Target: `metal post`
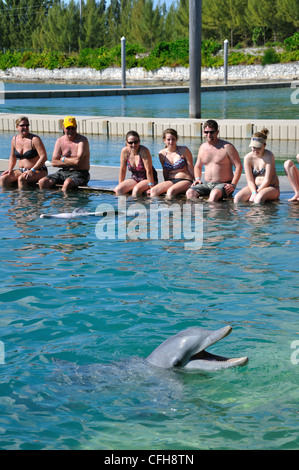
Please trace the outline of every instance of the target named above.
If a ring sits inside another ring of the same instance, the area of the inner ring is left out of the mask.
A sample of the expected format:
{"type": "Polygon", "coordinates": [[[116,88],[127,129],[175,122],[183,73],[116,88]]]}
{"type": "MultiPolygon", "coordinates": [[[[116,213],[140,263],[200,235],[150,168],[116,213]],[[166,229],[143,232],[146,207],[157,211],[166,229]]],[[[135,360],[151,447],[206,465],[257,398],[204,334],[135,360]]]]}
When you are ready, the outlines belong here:
{"type": "MultiPolygon", "coordinates": [[[[80,0],[80,6],[79,4],[80,10],[80,24],[79,29],[80,27],[79,32],[79,38],[81,41],[82,27],[82,0],[80,0]]],[[[81,47],[81,44],[80,45],[81,47]]]]}
{"type": "Polygon", "coordinates": [[[228,74],[228,45],[229,41],[226,39],[225,41],[224,39],[224,84],[227,84],[228,74]]]}
{"type": "Polygon", "coordinates": [[[125,37],[122,37],[121,40],[121,60],[122,78],[122,88],[126,88],[126,41],[125,37]]]}
{"type": "Polygon", "coordinates": [[[201,118],[201,52],[202,8],[202,0],[189,0],[189,118],[201,118]]]}

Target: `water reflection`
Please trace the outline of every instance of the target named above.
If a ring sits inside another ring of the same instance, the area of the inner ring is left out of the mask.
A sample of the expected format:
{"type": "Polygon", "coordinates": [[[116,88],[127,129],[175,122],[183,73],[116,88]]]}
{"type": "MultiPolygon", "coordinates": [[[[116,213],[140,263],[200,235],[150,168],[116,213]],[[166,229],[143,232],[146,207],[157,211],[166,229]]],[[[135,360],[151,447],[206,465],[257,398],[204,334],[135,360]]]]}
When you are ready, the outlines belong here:
{"type": "MultiPolygon", "coordinates": [[[[13,261],[13,265],[20,265],[27,268],[34,265],[36,257],[46,257],[52,252],[70,255],[78,251],[83,251],[94,244],[90,241],[86,242],[87,237],[89,237],[91,227],[79,220],[74,221],[51,219],[51,225],[46,219],[40,219],[40,214],[47,213],[72,212],[74,208],[85,209],[91,204],[91,195],[83,193],[78,198],[78,194],[65,194],[60,191],[34,191],[30,190],[24,191],[3,189],[2,193],[4,197],[7,196],[8,204],[7,214],[1,215],[8,218],[13,223],[8,226],[5,232],[2,231],[2,238],[19,259],[13,261]],[[22,244],[19,239],[24,239],[22,244]]],[[[12,259],[5,262],[11,263],[12,259]]],[[[64,255],[63,259],[67,259],[64,255]]]]}

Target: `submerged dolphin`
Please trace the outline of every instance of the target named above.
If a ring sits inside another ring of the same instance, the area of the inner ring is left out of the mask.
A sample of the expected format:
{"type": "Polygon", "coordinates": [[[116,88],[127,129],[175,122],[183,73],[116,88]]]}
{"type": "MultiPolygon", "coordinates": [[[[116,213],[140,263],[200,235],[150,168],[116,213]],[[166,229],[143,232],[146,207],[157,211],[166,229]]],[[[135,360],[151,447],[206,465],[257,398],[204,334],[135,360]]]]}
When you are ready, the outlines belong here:
{"type": "Polygon", "coordinates": [[[221,370],[238,366],[242,366],[248,363],[248,357],[230,358],[214,355],[205,351],[206,348],[214,344],[225,337],[230,334],[233,328],[230,325],[215,331],[210,331],[203,328],[192,327],[182,331],[166,340],[155,349],[146,359],[150,364],[163,368],[180,367],[186,369],[192,369],[210,371],[221,370]]]}
{"type": "Polygon", "coordinates": [[[54,218],[67,219],[71,219],[91,216],[100,217],[112,215],[112,216],[117,215],[122,213],[122,211],[118,211],[117,209],[109,211],[93,212],[88,212],[77,208],[72,212],[53,214],[42,214],[41,213],[40,218],[54,218]]]}

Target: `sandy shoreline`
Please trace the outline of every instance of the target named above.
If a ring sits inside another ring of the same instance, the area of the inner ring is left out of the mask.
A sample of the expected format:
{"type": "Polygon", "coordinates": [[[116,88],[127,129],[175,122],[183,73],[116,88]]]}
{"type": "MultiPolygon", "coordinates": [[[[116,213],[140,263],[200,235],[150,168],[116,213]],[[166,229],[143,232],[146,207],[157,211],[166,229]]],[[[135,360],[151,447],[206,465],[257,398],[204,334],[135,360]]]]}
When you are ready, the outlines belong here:
{"type": "MultiPolygon", "coordinates": [[[[122,77],[121,68],[109,68],[98,71],[89,67],[83,68],[55,69],[51,70],[39,68],[35,69],[27,69],[23,67],[13,67],[4,71],[0,70],[0,80],[6,81],[33,82],[75,83],[94,84],[110,84],[117,85],[121,83],[122,77]]],[[[295,62],[282,64],[273,64],[264,66],[258,65],[246,65],[230,66],[228,69],[228,83],[243,83],[257,81],[261,82],[266,81],[282,81],[299,80],[299,61],[295,62]]],[[[165,67],[152,71],[147,71],[139,67],[139,68],[128,69],[126,73],[126,80],[127,84],[169,84],[173,85],[178,84],[189,84],[189,69],[182,67],[171,68],[165,67]]],[[[201,80],[203,84],[216,84],[223,83],[224,77],[224,67],[217,68],[202,68],[201,80]]]]}

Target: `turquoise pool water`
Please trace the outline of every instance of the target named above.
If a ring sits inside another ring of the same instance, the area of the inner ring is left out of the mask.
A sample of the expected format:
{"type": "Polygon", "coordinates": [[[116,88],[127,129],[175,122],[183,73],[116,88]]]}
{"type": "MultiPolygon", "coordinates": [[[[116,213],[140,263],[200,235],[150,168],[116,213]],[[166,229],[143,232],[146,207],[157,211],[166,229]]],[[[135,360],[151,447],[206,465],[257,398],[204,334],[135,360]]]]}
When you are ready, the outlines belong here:
{"type": "MultiPolygon", "coordinates": [[[[94,97],[87,98],[41,99],[6,100],[4,104],[0,104],[0,112],[27,114],[67,114],[95,116],[152,117],[159,118],[173,116],[177,118],[189,118],[189,93],[180,94],[174,93],[172,94],[94,97]]],[[[201,110],[202,118],[225,119],[239,119],[240,117],[248,119],[298,119],[298,102],[296,88],[257,89],[203,92],[201,98],[201,110]]],[[[62,89],[70,86],[59,85],[44,85],[43,89],[51,88],[62,89]]],[[[33,85],[24,83],[22,89],[31,89],[33,85]]],[[[10,84],[10,88],[19,89],[21,84],[10,84]]],[[[72,88],[79,88],[75,84],[72,88]]]]}
{"type": "MultiPolygon", "coordinates": [[[[93,217],[71,221],[39,218],[39,214],[70,211],[78,207],[93,211],[104,202],[117,207],[118,199],[112,195],[70,192],[66,197],[58,191],[41,192],[10,189],[0,192],[1,241],[0,338],[5,348],[5,362],[0,365],[0,449],[149,449],[153,450],[240,449],[298,449],[298,361],[298,228],[299,205],[288,203],[284,195],[280,202],[256,207],[246,204],[236,206],[230,202],[203,205],[203,246],[198,251],[185,250],[183,240],[99,240],[94,233],[98,220],[93,217]],[[190,326],[216,329],[227,324],[233,325],[233,333],[210,351],[231,356],[248,355],[250,360],[246,367],[214,373],[199,373],[157,369],[146,364],[144,359],[156,346],[170,335],[190,326]]],[[[127,197],[128,206],[138,202],[149,210],[149,201],[127,197]]],[[[187,201],[178,199],[177,203],[183,205],[187,201]]]]}

